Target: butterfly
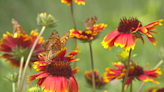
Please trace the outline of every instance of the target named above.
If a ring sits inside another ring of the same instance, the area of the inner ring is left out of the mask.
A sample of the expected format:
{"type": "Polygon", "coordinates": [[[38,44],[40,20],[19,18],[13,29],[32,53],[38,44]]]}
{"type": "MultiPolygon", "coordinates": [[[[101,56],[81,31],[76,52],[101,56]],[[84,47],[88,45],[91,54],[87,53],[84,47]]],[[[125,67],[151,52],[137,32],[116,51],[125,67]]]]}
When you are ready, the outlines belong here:
{"type": "Polygon", "coordinates": [[[83,23],[85,27],[86,25],[87,29],[91,29],[96,22],[97,21],[97,17],[96,16],[92,16],[94,17],[89,18],[84,22],[86,23],[83,23]]]}
{"type": "Polygon", "coordinates": [[[68,32],[63,36],[60,38],[58,33],[55,29],[55,32],[54,30],[48,40],[43,43],[42,46],[44,50],[46,53],[46,61],[50,61],[56,53],[62,49],[63,48],[64,48],[69,37],[70,33],[71,32],[68,32]]]}
{"type": "Polygon", "coordinates": [[[18,22],[13,18],[11,21],[11,22],[13,26],[13,34],[18,33],[25,35],[26,34],[24,30],[18,22]]]}

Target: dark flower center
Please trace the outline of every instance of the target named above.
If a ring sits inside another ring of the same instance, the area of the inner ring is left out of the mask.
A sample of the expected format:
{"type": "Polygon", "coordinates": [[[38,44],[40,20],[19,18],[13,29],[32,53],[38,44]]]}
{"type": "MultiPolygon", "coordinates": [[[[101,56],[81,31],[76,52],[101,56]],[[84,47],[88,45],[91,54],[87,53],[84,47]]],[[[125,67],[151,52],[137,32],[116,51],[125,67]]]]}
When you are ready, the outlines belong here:
{"type": "Polygon", "coordinates": [[[68,78],[72,76],[72,70],[70,64],[66,62],[59,61],[57,62],[53,62],[47,66],[47,69],[46,69],[48,73],[49,73],[54,76],[62,76],[68,78]]]}
{"type": "Polygon", "coordinates": [[[134,31],[135,31],[136,28],[141,27],[142,27],[142,26],[141,22],[137,19],[135,18],[131,18],[127,19],[125,16],[123,19],[122,17],[120,24],[119,22],[118,30],[119,32],[124,33],[130,33],[134,31]]]}
{"type": "Polygon", "coordinates": [[[139,66],[135,66],[134,68],[134,72],[131,74],[129,75],[132,76],[136,76],[144,74],[143,73],[143,68],[139,66]]]}
{"type": "Polygon", "coordinates": [[[164,88],[160,89],[156,92],[164,92],[164,88]]]}
{"type": "Polygon", "coordinates": [[[84,35],[88,37],[91,37],[93,32],[92,30],[87,30],[89,29],[86,30],[81,34],[84,35]]]}

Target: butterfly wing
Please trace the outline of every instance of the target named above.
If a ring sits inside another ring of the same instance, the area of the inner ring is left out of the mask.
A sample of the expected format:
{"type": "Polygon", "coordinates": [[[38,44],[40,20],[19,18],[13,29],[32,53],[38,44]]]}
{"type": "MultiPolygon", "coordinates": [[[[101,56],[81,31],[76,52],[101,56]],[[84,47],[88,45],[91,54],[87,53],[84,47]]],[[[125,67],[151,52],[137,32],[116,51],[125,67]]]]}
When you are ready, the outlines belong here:
{"type": "Polygon", "coordinates": [[[42,46],[45,52],[46,52],[46,56],[45,61],[48,62],[50,61],[57,52],[58,51],[61,49],[61,45],[60,38],[57,31],[55,29],[55,32],[54,30],[48,40],[43,43],[42,46]]]}
{"type": "Polygon", "coordinates": [[[46,52],[46,56],[45,60],[46,62],[50,62],[54,55],[52,52],[52,50],[50,50],[47,54],[46,52]]]}
{"type": "Polygon", "coordinates": [[[61,50],[61,44],[59,35],[57,31],[55,31],[57,30],[53,31],[51,36],[49,37],[49,41],[51,45],[52,54],[56,54],[57,52],[57,51],[61,50]]]}
{"type": "Polygon", "coordinates": [[[91,18],[88,18],[85,23],[82,23],[89,29],[91,29],[96,22],[97,21],[97,17],[95,16],[91,18]]]}
{"type": "Polygon", "coordinates": [[[42,47],[45,52],[49,52],[50,48],[49,45],[49,41],[48,40],[42,43],[42,47]]]}
{"type": "Polygon", "coordinates": [[[65,35],[60,38],[61,46],[61,48],[64,48],[69,37],[70,33],[71,32],[67,32],[65,35]]]}
{"type": "Polygon", "coordinates": [[[13,33],[19,33],[25,35],[26,34],[24,30],[18,22],[13,18],[11,22],[12,22],[13,28],[13,33]]]}

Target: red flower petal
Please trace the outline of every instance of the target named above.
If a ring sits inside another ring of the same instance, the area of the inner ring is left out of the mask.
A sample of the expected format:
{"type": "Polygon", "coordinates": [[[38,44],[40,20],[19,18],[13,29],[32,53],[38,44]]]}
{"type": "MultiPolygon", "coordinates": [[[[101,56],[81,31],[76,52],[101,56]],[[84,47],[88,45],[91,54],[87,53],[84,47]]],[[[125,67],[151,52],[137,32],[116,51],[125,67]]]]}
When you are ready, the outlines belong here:
{"type": "Polygon", "coordinates": [[[158,26],[162,25],[163,24],[159,23],[163,21],[163,19],[159,19],[161,20],[154,21],[145,26],[144,26],[148,31],[151,30],[155,29],[157,25],[158,26]]]}
{"type": "Polygon", "coordinates": [[[113,31],[106,36],[103,41],[105,42],[109,42],[113,40],[114,38],[120,34],[117,29],[113,31]]]}
{"type": "Polygon", "coordinates": [[[152,35],[152,37],[148,37],[147,35],[147,37],[151,43],[154,43],[152,44],[157,45],[158,43],[152,35]]]}
{"type": "Polygon", "coordinates": [[[77,3],[79,6],[80,4],[85,5],[85,4],[84,0],[74,0],[76,4],[77,3]]]}
{"type": "Polygon", "coordinates": [[[132,81],[133,80],[133,76],[129,77],[128,77],[126,81],[126,85],[125,90],[127,89],[129,85],[132,81]]]}
{"type": "Polygon", "coordinates": [[[123,48],[126,44],[128,40],[128,37],[126,33],[123,33],[119,35],[116,39],[114,43],[114,44],[116,47],[120,45],[121,48],[123,48]]]}
{"type": "Polygon", "coordinates": [[[139,79],[142,81],[146,82],[149,81],[156,82],[154,83],[161,84],[159,82],[147,76],[141,75],[139,75],[138,78],[139,79]]]}
{"type": "Polygon", "coordinates": [[[68,83],[67,78],[64,77],[50,76],[46,78],[42,84],[41,87],[44,88],[45,91],[50,91],[55,92],[53,91],[58,92],[64,92],[68,90],[68,83]]]}
{"type": "Polygon", "coordinates": [[[128,85],[132,82],[133,78],[133,76],[129,77],[128,77],[126,81],[126,85],[128,85]]]}
{"type": "Polygon", "coordinates": [[[74,56],[82,51],[78,51],[79,47],[77,46],[75,50],[69,53],[71,54],[68,55],[73,55],[74,56]]]}
{"type": "Polygon", "coordinates": [[[69,78],[69,91],[67,92],[78,92],[78,84],[75,78],[73,77],[75,76],[73,76],[69,78]]]}
{"type": "Polygon", "coordinates": [[[72,0],[61,0],[61,2],[67,4],[68,7],[72,2],[72,0]]]}
{"type": "Polygon", "coordinates": [[[127,33],[129,34],[126,34],[128,38],[127,41],[127,42],[124,48],[125,48],[126,51],[129,51],[130,49],[134,49],[135,45],[135,38],[131,33],[127,33]]]}
{"type": "Polygon", "coordinates": [[[107,25],[103,23],[99,24],[97,24],[92,27],[91,30],[93,30],[99,33],[100,32],[103,30],[104,30],[104,29],[107,25]]]}
{"type": "Polygon", "coordinates": [[[41,85],[44,81],[46,78],[40,78],[37,83],[37,85],[41,86],[41,85]]]}
{"type": "Polygon", "coordinates": [[[74,69],[72,69],[72,74],[75,74],[79,72],[78,67],[74,69]]]}
{"type": "Polygon", "coordinates": [[[47,72],[43,73],[36,77],[37,79],[40,78],[44,78],[50,75],[50,73],[45,73],[47,72]]]}
{"type": "Polygon", "coordinates": [[[144,34],[149,37],[153,37],[152,36],[145,27],[140,27],[138,31],[142,32],[144,34]]]}
{"type": "Polygon", "coordinates": [[[146,70],[144,71],[144,75],[157,78],[159,77],[157,76],[162,74],[160,70],[159,72],[160,68],[155,68],[157,69],[150,70],[146,70]]]}
{"type": "Polygon", "coordinates": [[[35,74],[27,76],[27,77],[31,77],[28,79],[28,82],[30,82],[36,79],[39,75],[43,74],[45,73],[37,73],[39,74],[35,74]]]}
{"type": "Polygon", "coordinates": [[[114,66],[121,70],[123,70],[121,69],[125,66],[120,63],[122,62],[117,62],[119,63],[112,63],[113,65],[114,66]]]}
{"type": "Polygon", "coordinates": [[[62,48],[62,50],[57,52],[57,57],[59,60],[63,60],[65,55],[67,51],[67,48],[64,48],[64,51],[62,48]]]}
{"type": "Polygon", "coordinates": [[[46,71],[46,66],[49,64],[47,62],[43,61],[38,61],[33,63],[35,64],[33,66],[35,70],[36,68],[37,73],[39,71],[46,71]]]}

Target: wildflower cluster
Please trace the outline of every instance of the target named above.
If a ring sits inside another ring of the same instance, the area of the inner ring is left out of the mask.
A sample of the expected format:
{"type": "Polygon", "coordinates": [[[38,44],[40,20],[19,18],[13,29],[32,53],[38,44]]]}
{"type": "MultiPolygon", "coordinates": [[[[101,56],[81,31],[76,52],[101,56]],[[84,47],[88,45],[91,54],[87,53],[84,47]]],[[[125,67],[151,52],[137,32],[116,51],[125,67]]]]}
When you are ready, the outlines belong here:
{"type": "MultiPolygon", "coordinates": [[[[83,77],[85,77],[86,81],[92,88],[93,92],[96,92],[96,89],[102,89],[106,92],[105,86],[108,87],[107,84],[114,80],[122,80],[122,88],[121,92],[124,92],[130,85],[130,92],[134,91],[133,90],[132,84],[134,80],[145,82],[150,81],[160,85],[160,82],[153,78],[161,78],[158,76],[162,75],[162,71],[158,64],[155,68],[148,70],[144,69],[148,64],[144,67],[138,63],[132,58],[136,55],[132,55],[132,50],[135,50],[136,43],[137,39],[141,39],[142,43],[146,43],[143,37],[145,35],[152,44],[156,45],[158,44],[152,33],[159,33],[154,31],[152,31],[162,24],[163,19],[157,20],[148,24],[144,27],[142,24],[137,18],[132,17],[128,18],[124,17],[120,20],[118,27],[113,31],[104,37],[103,41],[101,43],[104,48],[109,48],[110,51],[114,46],[119,46],[125,50],[120,52],[118,56],[118,62],[110,61],[115,68],[105,68],[106,71],[101,78],[98,72],[94,67],[94,60],[92,46],[92,42],[100,37],[100,33],[107,27],[107,24],[103,23],[96,24],[97,16],[92,17],[87,19],[84,23],[81,23],[85,26],[84,30],[77,30],[75,20],[73,13],[73,1],[79,5],[85,5],[85,0],[61,0],[61,2],[67,4],[67,6],[71,5],[71,12],[73,20],[74,25],[74,29],[71,29],[67,32],[60,38],[58,31],[54,30],[49,37],[48,40],[44,40],[41,36],[46,28],[53,28],[57,26],[57,20],[50,14],[42,13],[38,14],[37,19],[37,24],[42,27],[40,34],[37,29],[31,31],[30,35],[26,34],[26,32],[16,20],[12,18],[13,29],[13,33],[7,32],[4,34],[0,44],[0,50],[2,53],[1,57],[10,62],[11,67],[19,67],[19,74],[14,72],[7,75],[6,79],[12,83],[13,87],[13,92],[15,92],[15,83],[18,83],[17,88],[17,92],[22,92],[25,79],[26,72],[28,67],[32,70],[32,66],[38,73],[28,75],[27,83],[37,80],[36,86],[30,87],[26,92],[79,92],[79,88],[78,79],[75,75],[79,72],[79,67],[77,67],[75,61],[81,60],[77,56],[80,52],[75,40],[75,45],[76,49],[67,54],[67,49],[66,44],[69,38],[77,39],[84,43],[88,43],[89,47],[91,63],[91,71],[86,71],[83,77]]],[[[147,89],[147,92],[163,92],[164,88],[160,88],[156,87],[147,89]]],[[[138,92],[140,92],[141,86],[138,92]]]]}
{"type": "MultiPolygon", "coordinates": [[[[160,23],[164,20],[162,19],[158,20],[150,23],[145,26],[142,26],[141,22],[136,18],[131,18],[127,19],[126,17],[123,17],[120,22],[118,28],[113,31],[106,36],[105,35],[104,39],[101,44],[104,48],[108,48],[108,46],[110,51],[115,44],[116,48],[118,46],[125,49],[125,51],[121,52],[119,56],[118,57],[119,61],[122,61],[117,63],[112,63],[116,68],[117,69],[107,68],[106,69],[107,73],[106,71],[104,74],[106,80],[111,81],[115,79],[123,79],[122,85],[122,92],[124,92],[124,88],[126,90],[129,85],[133,83],[131,82],[136,79],[144,82],[151,81],[156,83],[158,84],[160,83],[152,78],[159,78],[159,74],[160,76],[162,73],[160,70],[160,68],[156,68],[151,70],[144,70],[144,67],[138,65],[135,61],[131,59],[131,53],[135,46],[135,43],[138,38],[141,39],[143,44],[145,43],[144,38],[143,40],[143,35],[146,35],[150,42],[154,44],[155,45],[157,45],[157,42],[151,33],[158,33],[151,30],[154,30],[158,26],[163,25],[160,23]]],[[[133,90],[131,89],[130,89],[131,91],[133,90]]]]}

